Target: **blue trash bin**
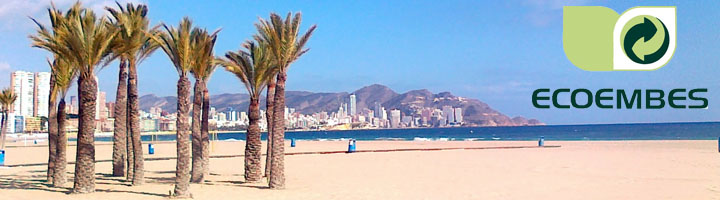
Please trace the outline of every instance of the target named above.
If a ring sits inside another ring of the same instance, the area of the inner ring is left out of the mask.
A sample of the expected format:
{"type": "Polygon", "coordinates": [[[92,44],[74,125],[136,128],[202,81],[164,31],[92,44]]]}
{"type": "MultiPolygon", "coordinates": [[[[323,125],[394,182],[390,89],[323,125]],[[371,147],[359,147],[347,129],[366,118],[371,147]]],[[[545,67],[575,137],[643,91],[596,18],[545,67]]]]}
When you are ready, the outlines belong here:
{"type": "Polygon", "coordinates": [[[4,166],[5,158],[5,150],[0,150],[0,166],[4,166]]]}
{"type": "Polygon", "coordinates": [[[538,142],[538,146],[542,147],[543,145],[544,147],[544,136],[541,136],[538,142]]]}
{"type": "Polygon", "coordinates": [[[350,139],[352,140],[349,140],[348,151],[348,153],[352,153],[356,151],[356,141],[354,139],[350,139]]]}
{"type": "Polygon", "coordinates": [[[291,138],[291,147],[296,147],[296,139],[295,138],[291,138]]]}
{"type": "Polygon", "coordinates": [[[154,145],[151,143],[149,143],[148,146],[148,151],[150,155],[153,155],[155,151],[154,149],[154,145]]]}

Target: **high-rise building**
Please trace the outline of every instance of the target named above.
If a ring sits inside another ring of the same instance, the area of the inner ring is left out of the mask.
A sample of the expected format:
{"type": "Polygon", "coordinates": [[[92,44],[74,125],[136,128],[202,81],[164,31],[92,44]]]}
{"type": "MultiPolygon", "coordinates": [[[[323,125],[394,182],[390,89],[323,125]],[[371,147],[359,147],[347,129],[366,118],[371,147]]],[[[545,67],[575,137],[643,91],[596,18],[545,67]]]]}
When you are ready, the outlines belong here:
{"type": "Polygon", "coordinates": [[[114,102],[110,102],[106,103],[106,106],[108,118],[114,118],[114,114],[115,104],[114,102]]]}
{"type": "Polygon", "coordinates": [[[379,117],[383,120],[387,120],[388,119],[388,115],[385,108],[381,106],[380,109],[381,116],[379,117]]]}
{"type": "Polygon", "coordinates": [[[411,116],[402,116],[401,119],[402,125],[405,126],[409,127],[413,127],[416,125],[413,122],[414,118],[411,116]]]}
{"type": "Polygon", "coordinates": [[[155,117],[156,118],[161,116],[162,112],[162,108],[158,107],[151,107],[150,110],[151,116],[155,117]]]}
{"type": "Polygon", "coordinates": [[[381,109],[381,104],[379,102],[375,102],[374,111],[375,115],[377,116],[374,116],[380,118],[382,114],[380,113],[383,113],[381,109]]]}
{"type": "Polygon", "coordinates": [[[284,119],[287,120],[289,119],[289,113],[290,115],[289,110],[289,109],[290,108],[286,107],[284,109],[284,119]]]}
{"type": "MultiPolygon", "coordinates": [[[[12,112],[8,114],[8,116],[7,120],[10,120],[8,124],[6,124],[8,129],[8,133],[16,133],[15,130],[15,121],[14,119],[16,118],[14,114],[12,112]]],[[[12,107],[11,108],[12,110],[12,107]]]]}
{"type": "Polygon", "coordinates": [[[462,109],[460,108],[455,108],[454,110],[454,114],[455,122],[457,123],[461,123],[463,122],[462,109]]]}
{"type": "Polygon", "coordinates": [[[237,114],[235,110],[234,112],[234,108],[230,107],[229,106],[225,112],[224,113],[226,122],[227,121],[237,121],[237,114]]]}
{"type": "Polygon", "coordinates": [[[70,99],[70,106],[68,106],[69,110],[68,114],[78,114],[78,110],[79,103],[78,105],[78,100],[77,96],[71,96],[70,99]]]}
{"type": "Polygon", "coordinates": [[[38,117],[48,117],[48,106],[49,102],[50,84],[50,78],[51,74],[48,72],[40,72],[35,74],[35,80],[34,103],[34,115],[38,117]]]}
{"type": "Polygon", "coordinates": [[[347,103],[344,103],[342,104],[344,112],[344,116],[347,116],[349,114],[349,110],[348,105],[347,103]]]}
{"type": "Polygon", "coordinates": [[[107,114],[106,99],[106,93],[101,91],[98,91],[97,93],[96,108],[96,120],[105,119],[109,116],[107,114]]]}
{"type": "Polygon", "coordinates": [[[17,99],[13,105],[11,111],[15,116],[19,116],[32,117],[35,113],[34,114],[35,96],[35,77],[34,73],[30,72],[20,71],[16,71],[11,74],[11,87],[15,95],[17,95],[17,99]]]}
{"type": "Polygon", "coordinates": [[[337,117],[338,118],[344,118],[346,114],[346,112],[345,107],[347,106],[343,106],[346,104],[340,104],[342,105],[338,108],[337,117]]]}
{"type": "Polygon", "coordinates": [[[349,115],[353,116],[357,115],[356,94],[350,94],[349,99],[349,115]]]}
{"type": "Polygon", "coordinates": [[[236,111],[232,110],[231,110],[227,112],[226,117],[227,115],[227,120],[230,121],[235,122],[233,121],[238,121],[238,116],[236,111]]]}
{"type": "Polygon", "coordinates": [[[219,113],[217,113],[217,120],[221,122],[227,121],[227,118],[225,113],[221,112],[219,113]]]}
{"type": "Polygon", "coordinates": [[[455,117],[454,110],[452,106],[443,106],[442,108],[443,116],[447,123],[454,123],[455,121],[455,117]]]}
{"type": "Polygon", "coordinates": [[[390,110],[390,120],[391,128],[399,128],[400,126],[401,116],[401,114],[400,110],[395,109],[391,109],[393,110],[390,110]]]}

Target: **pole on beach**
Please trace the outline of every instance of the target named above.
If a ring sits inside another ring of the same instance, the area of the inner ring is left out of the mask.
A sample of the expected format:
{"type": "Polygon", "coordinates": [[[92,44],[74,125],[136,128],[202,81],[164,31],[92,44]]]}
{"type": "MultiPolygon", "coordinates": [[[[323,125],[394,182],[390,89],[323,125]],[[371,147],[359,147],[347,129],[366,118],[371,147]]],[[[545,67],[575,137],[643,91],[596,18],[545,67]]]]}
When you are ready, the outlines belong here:
{"type": "Polygon", "coordinates": [[[214,152],[215,147],[214,144],[215,141],[218,140],[217,132],[214,132],[210,134],[211,136],[209,144],[210,144],[210,149],[211,153],[214,152]]]}

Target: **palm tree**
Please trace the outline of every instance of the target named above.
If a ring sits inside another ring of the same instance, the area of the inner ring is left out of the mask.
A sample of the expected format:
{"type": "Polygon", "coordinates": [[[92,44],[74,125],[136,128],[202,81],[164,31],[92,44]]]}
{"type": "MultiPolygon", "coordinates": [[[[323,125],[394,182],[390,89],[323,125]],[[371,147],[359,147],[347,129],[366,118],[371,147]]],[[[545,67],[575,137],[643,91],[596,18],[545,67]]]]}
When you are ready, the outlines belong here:
{"type": "MultiPolygon", "coordinates": [[[[198,29],[194,31],[195,35],[193,44],[195,55],[193,60],[191,72],[195,78],[193,111],[192,120],[192,147],[193,157],[191,182],[198,183],[202,183],[209,171],[209,139],[207,127],[202,125],[203,120],[201,115],[203,111],[204,92],[206,89],[206,83],[215,68],[216,64],[213,50],[217,35],[219,30],[211,34],[204,30],[198,29]]],[[[209,109],[203,112],[209,113],[209,109]]]]}
{"type": "Polygon", "coordinates": [[[206,56],[209,45],[211,50],[217,36],[217,30],[214,34],[209,34],[204,30],[197,28],[193,28],[191,20],[186,16],[180,23],[178,28],[168,26],[163,24],[164,31],[153,37],[155,41],[159,43],[164,52],[166,53],[178,72],[179,78],[177,85],[178,100],[177,105],[177,159],[175,187],[172,195],[175,197],[189,197],[190,165],[190,153],[189,128],[188,118],[190,106],[190,83],[188,79],[188,74],[192,69],[193,64],[198,63],[198,56],[206,56]]]}
{"type": "Polygon", "coordinates": [[[79,1],[67,12],[76,14],[71,17],[64,23],[59,24],[56,32],[65,34],[56,46],[49,47],[42,47],[70,61],[75,65],[78,75],[78,95],[80,99],[76,159],[73,193],[90,193],[95,191],[94,163],[95,159],[94,137],[95,129],[95,110],[97,95],[97,83],[95,75],[95,71],[103,60],[108,59],[113,46],[112,42],[117,32],[115,27],[110,25],[106,19],[97,17],[92,10],[83,8],[79,1]]]}
{"type": "Polygon", "coordinates": [[[257,44],[249,41],[243,45],[248,51],[230,52],[226,53],[226,58],[221,62],[225,69],[238,77],[244,84],[250,96],[250,104],[248,109],[249,119],[249,125],[246,134],[245,161],[245,178],[246,182],[254,182],[258,181],[262,178],[261,157],[261,134],[259,124],[260,118],[259,100],[262,92],[272,78],[276,69],[266,50],[266,44],[261,41],[257,44]]]}
{"type": "MultiPolygon", "coordinates": [[[[58,175],[64,175],[65,163],[66,157],[58,158],[57,155],[65,156],[65,153],[59,154],[57,151],[58,147],[58,126],[56,116],[56,104],[57,98],[56,77],[56,73],[54,66],[61,64],[65,66],[70,66],[66,59],[60,59],[60,55],[54,52],[55,62],[49,62],[51,68],[50,89],[48,111],[48,130],[49,148],[47,181],[52,183],[56,186],[62,185],[66,180],[54,180],[56,168],[61,168],[63,171],[58,175]],[[62,159],[62,166],[58,163],[57,159],[62,159]]],[[[52,30],[46,28],[34,19],[31,18],[39,27],[37,35],[29,36],[33,42],[32,46],[48,50],[53,49],[60,52],[64,47],[62,43],[63,39],[67,37],[67,32],[61,32],[63,31],[61,26],[71,18],[77,17],[77,12],[69,12],[64,17],[61,11],[56,9],[54,5],[48,9],[48,13],[52,26],[52,30]]]]}
{"type": "Polygon", "coordinates": [[[7,130],[8,122],[12,120],[8,120],[8,115],[9,109],[11,106],[17,99],[17,95],[12,92],[11,88],[8,88],[1,91],[0,92],[0,107],[1,107],[0,111],[3,113],[1,123],[2,123],[2,127],[0,129],[0,135],[2,135],[2,142],[0,146],[0,149],[3,150],[5,149],[6,134],[7,130]]]}
{"type": "Polygon", "coordinates": [[[258,30],[258,34],[254,36],[255,40],[267,43],[269,53],[279,69],[275,90],[273,120],[271,167],[270,174],[269,187],[275,189],[282,189],[285,187],[284,164],[284,133],[285,123],[284,119],[285,97],[285,85],[287,77],[287,71],[291,63],[293,62],[309,50],[304,48],[306,44],[316,27],[315,25],[311,26],[306,33],[301,36],[298,35],[301,22],[301,13],[296,13],[294,17],[289,12],[284,20],[277,14],[271,13],[269,22],[261,18],[259,23],[255,24],[258,30]]]}
{"type": "Polygon", "coordinates": [[[53,183],[54,186],[59,187],[63,186],[67,180],[67,177],[65,176],[67,163],[66,158],[67,138],[66,134],[67,116],[65,110],[66,103],[65,102],[65,98],[70,87],[77,74],[75,69],[64,59],[57,59],[52,63],[50,63],[53,73],[51,78],[55,79],[52,94],[55,98],[60,97],[60,101],[57,110],[57,115],[56,120],[57,125],[56,152],[56,156],[53,183]]]}
{"type": "Polygon", "coordinates": [[[121,59],[118,89],[116,116],[122,115],[125,110],[128,121],[127,126],[123,127],[124,115],[119,122],[115,120],[115,124],[119,126],[120,130],[116,129],[114,137],[113,154],[113,174],[120,177],[124,171],[124,159],[126,152],[125,143],[121,141],[127,138],[124,132],[128,129],[132,139],[133,161],[133,168],[132,179],[133,185],[141,185],[144,180],[144,164],[141,140],[139,118],[139,109],[137,79],[137,65],[154,52],[159,46],[153,41],[152,37],[157,31],[149,28],[149,20],[147,16],[148,9],[146,5],[140,4],[136,6],[131,3],[127,3],[125,7],[117,2],[118,9],[106,8],[111,14],[112,18],[112,23],[119,28],[119,32],[116,38],[115,43],[114,54],[121,59]],[[127,105],[124,104],[125,97],[122,93],[123,89],[127,89],[127,105]],[[124,73],[127,73],[127,88],[124,88],[124,73]],[[123,69],[125,64],[127,64],[127,69],[123,69]]]}

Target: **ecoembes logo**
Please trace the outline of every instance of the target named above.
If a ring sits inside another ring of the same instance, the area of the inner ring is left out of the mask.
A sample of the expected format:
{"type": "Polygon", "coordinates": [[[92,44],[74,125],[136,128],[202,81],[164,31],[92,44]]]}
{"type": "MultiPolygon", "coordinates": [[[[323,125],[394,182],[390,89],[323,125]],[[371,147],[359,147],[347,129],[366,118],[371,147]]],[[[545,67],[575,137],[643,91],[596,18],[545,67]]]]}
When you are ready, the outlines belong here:
{"type": "Polygon", "coordinates": [[[674,53],[676,44],[676,7],[637,7],[629,9],[621,15],[609,8],[597,6],[566,6],[563,10],[563,45],[566,56],[578,68],[589,71],[647,71],[659,69],[669,62],[674,53]]]}
{"type": "MultiPolygon", "coordinates": [[[[629,9],[621,15],[609,8],[597,6],[566,6],[563,10],[563,45],[566,56],[578,68],[588,71],[649,71],[658,69],[666,65],[674,54],[676,43],[676,7],[637,7],[629,9]]],[[[534,91],[532,95],[532,101],[534,108],[547,109],[553,108],[566,109],[574,108],[583,109],[595,106],[602,109],[661,109],[667,106],[674,109],[707,109],[709,101],[701,94],[708,93],[707,88],[688,89],[684,88],[675,88],[668,91],[660,89],[636,89],[632,90],[605,88],[594,91],[583,88],[562,88],[553,90],[549,88],[541,88],[534,91]],[[569,97],[569,101],[563,100],[569,97]]]]}

